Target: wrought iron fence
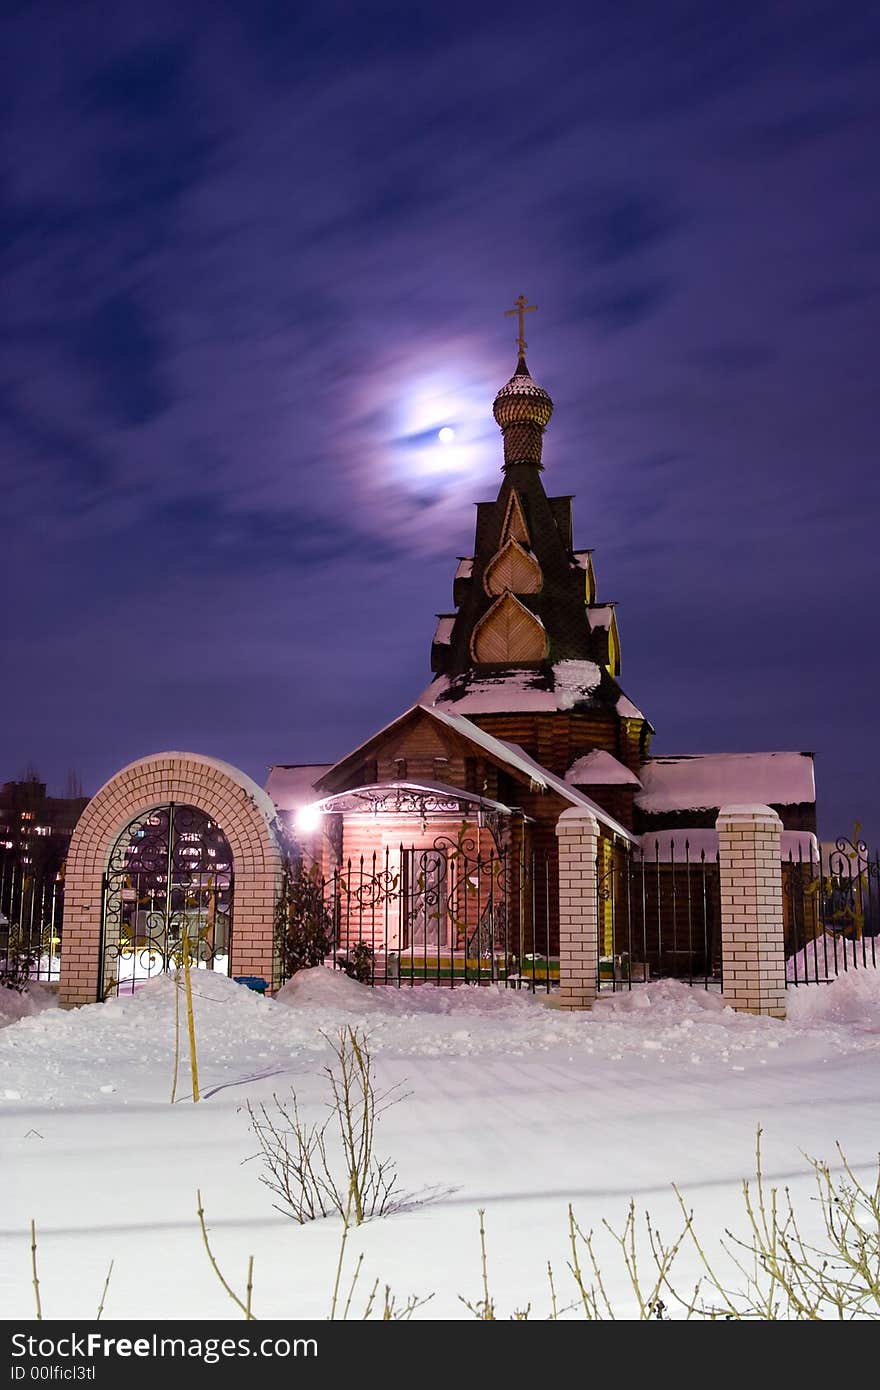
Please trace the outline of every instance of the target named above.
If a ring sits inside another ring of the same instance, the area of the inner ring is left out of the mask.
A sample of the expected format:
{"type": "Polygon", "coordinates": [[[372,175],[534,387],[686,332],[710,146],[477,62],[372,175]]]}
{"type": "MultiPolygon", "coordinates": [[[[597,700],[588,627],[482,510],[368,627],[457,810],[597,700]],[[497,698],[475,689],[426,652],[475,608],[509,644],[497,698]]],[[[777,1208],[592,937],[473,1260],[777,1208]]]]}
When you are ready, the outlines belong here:
{"type": "MultiPolygon", "coordinates": [[[[312,959],[325,958],[327,962],[368,984],[398,986],[431,983],[448,987],[502,983],[512,987],[549,990],[559,979],[556,867],[549,854],[481,847],[479,839],[467,835],[435,837],[429,845],[401,845],[346,860],[331,874],[316,881],[326,937],[312,959]]],[[[309,907],[310,894],[294,893],[295,906],[276,927],[276,987],[293,972],[297,937],[314,930],[314,906],[309,907]]]]}
{"type": "Polygon", "coordinates": [[[880,962],[880,851],[871,852],[857,833],[851,838],[840,836],[831,847],[814,845],[805,853],[802,846],[783,861],[783,894],[787,984],[792,986],[829,982],[847,971],[876,967],[880,962]]]}
{"type": "Polygon", "coordinates": [[[63,902],[63,880],[60,873],[38,877],[19,862],[4,862],[0,863],[0,980],[15,987],[29,980],[50,984],[58,982],[60,974],[60,951],[63,902]]]}
{"type": "Polygon", "coordinates": [[[688,838],[634,848],[600,842],[597,864],[599,938],[599,989],[630,990],[633,985],[655,979],[672,977],[706,989],[722,987],[719,868],[717,854],[709,857],[704,850],[692,851],[688,838]]]}

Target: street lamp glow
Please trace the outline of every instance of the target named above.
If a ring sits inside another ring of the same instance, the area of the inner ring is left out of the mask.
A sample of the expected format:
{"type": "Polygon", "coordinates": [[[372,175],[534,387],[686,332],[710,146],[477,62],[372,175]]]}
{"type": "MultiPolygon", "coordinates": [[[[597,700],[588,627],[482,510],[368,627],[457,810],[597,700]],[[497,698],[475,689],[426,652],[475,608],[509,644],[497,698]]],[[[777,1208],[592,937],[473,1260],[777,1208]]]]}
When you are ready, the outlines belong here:
{"type": "Polygon", "coordinates": [[[311,834],[320,827],[322,820],[322,810],[319,804],[309,804],[304,806],[298,811],[295,822],[297,830],[302,834],[311,834]]]}

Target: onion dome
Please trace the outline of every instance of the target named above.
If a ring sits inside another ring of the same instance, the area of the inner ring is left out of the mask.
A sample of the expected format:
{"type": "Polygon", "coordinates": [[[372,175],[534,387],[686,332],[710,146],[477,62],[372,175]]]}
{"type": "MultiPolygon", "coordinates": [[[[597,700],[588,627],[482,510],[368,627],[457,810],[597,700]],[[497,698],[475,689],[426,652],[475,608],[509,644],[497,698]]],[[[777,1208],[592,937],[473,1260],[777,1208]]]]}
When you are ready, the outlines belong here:
{"type": "Polygon", "coordinates": [[[515,373],[496,395],[493,407],[493,414],[499,426],[503,429],[513,424],[532,423],[543,429],[549,423],[553,410],[553,403],[547,391],[531,378],[524,357],[520,356],[515,373]]]}
{"type": "Polygon", "coordinates": [[[530,377],[524,355],[520,356],[515,374],[497,393],[493,407],[493,414],[503,433],[504,443],[504,470],[518,463],[527,463],[542,468],[542,437],[553,411],[553,403],[548,393],[530,377]]]}

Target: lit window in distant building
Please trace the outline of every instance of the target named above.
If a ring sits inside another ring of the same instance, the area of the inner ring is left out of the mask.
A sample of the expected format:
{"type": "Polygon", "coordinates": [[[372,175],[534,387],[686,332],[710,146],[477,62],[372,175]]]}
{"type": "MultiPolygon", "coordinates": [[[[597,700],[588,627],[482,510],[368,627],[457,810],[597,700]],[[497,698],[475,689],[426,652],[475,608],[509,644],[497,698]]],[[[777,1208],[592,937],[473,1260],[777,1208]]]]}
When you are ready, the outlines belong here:
{"type": "Polygon", "coordinates": [[[50,826],[34,826],[34,832],[37,836],[46,837],[51,835],[52,831],[50,826]]]}
{"type": "Polygon", "coordinates": [[[26,811],[22,810],[20,814],[20,819],[28,821],[33,820],[34,813],[31,811],[26,811]]]}

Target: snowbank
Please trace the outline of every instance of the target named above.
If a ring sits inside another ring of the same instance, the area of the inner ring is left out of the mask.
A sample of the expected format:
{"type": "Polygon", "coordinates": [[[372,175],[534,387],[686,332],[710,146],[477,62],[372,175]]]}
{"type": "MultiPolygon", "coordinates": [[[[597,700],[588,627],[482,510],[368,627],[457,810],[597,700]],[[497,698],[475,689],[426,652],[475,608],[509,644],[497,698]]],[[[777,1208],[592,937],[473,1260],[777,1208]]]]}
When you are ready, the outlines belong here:
{"type": "Polygon", "coordinates": [[[274,996],[276,1002],[297,1008],[328,1007],[358,1012],[376,1007],[376,992],[371,986],[362,984],[351,978],[344,971],[318,966],[300,970],[274,996]]]}
{"type": "Polygon", "coordinates": [[[300,971],[277,992],[274,999],[277,1003],[300,1010],[327,1011],[335,1024],[350,1022],[374,1025],[383,1016],[413,1022],[413,1036],[418,1033],[417,1020],[439,1016],[481,1019],[500,1016],[535,1023],[540,1016],[535,1014],[535,1008],[544,1009],[545,996],[510,990],[502,985],[457,984],[454,988],[430,984],[371,987],[353,980],[342,971],[320,966],[300,971]]]}
{"type": "Polygon", "coordinates": [[[705,1010],[719,1017],[715,1021],[728,1023],[739,1016],[725,1004],[719,993],[690,985],[674,979],[663,979],[643,987],[603,993],[593,1006],[593,1016],[638,1014],[653,1020],[686,1017],[705,1010]]]}
{"type": "Polygon", "coordinates": [[[57,1008],[57,998],[53,991],[38,983],[32,983],[25,993],[10,988],[0,987],[0,1029],[23,1018],[37,1014],[47,1009],[57,1008]]]}
{"type": "MultiPolygon", "coordinates": [[[[553,997],[494,986],[411,986],[370,988],[323,967],[298,973],[273,1001],[221,975],[199,970],[193,980],[196,1030],[202,1092],[206,1097],[235,1088],[239,1095],[264,1078],[280,1078],[280,1086],[320,1072],[328,1057],[328,1038],[347,1025],[366,1030],[375,1056],[402,1060],[484,1058],[483,1065],[520,1067],[540,1053],[557,1053],[586,1076],[602,1080],[619,1065],[669,1064],[718,1073],[762,1066],[791,1044],[820,1059],[880,1046],[872,1021],[880,1008],[870,988],[849,982],[789,991],[792,1022],[734,1013],[716,994],[671,979],[602,995],[591,1012],[569,1012],[553,1007],[553,997]],[[856,993],[838,1007],[848,988],[856,993]]],[[[58,1108],[87,1103],[167,1102],[173,1061],[176,993],[173,978],[160,977],[131,995],[69,1011],[49,1008],[20,1018],[0,1033],[0,1099],[34,1101],[58,1108]]]]}
{"type": "Polygon", "coordinates": [[[869,967],[849,970],[827,984],[812,984],[787,990],[788,1019],[794,1023],[815,1025],[829,1022],[880,1035],[880,970],[869,967]]]}

